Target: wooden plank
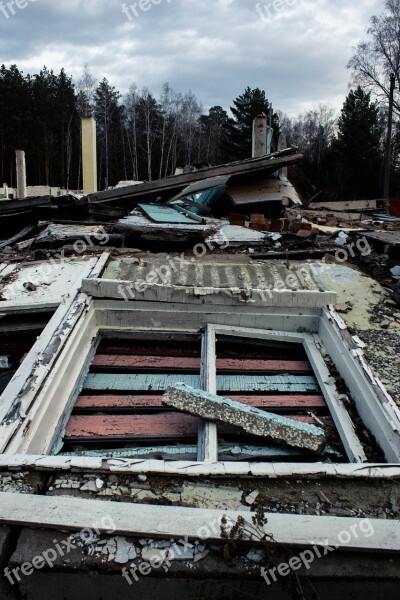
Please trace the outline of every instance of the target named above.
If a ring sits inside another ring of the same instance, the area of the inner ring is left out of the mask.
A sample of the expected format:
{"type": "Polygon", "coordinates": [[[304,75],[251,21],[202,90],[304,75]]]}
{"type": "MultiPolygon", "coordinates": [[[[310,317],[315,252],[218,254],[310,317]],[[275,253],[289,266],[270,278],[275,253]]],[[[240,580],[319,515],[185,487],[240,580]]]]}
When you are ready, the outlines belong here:
{"type": "MultiPolygon", "coordinates": [[[[199,420],[195,417],[181,413],[164,412],[159,414],[151,415],[72,415],[66,428],[65,441],[87,441],[130,440],[134,441],[156,439],[197,438],[199,420]]],[[[244,433],[240,428],[227,425],[219,425],[218,430],[221,435],[235,435],[244,433]]],[[[290,422],[316,426],[316,421],[312,417],[296,416],[287,418],[290,422]]]]}
{"type": "Polygon", "coordinates": [[[181,375],[161,374],[157,375],[147,374],[124,374],[120,375],[114,374],[89,374],[86,378],[83,385],[83,390],[104,391],[110,390],[121,391],[144,391],[155,392],[164,390],[174,382],[181,381],[200,387],[200,375],[181,375]]]}
{"type": "MultiPolygon", "coordinates": [[[[78,292],[82,282],[79,278],[74,284],[67,295],[62,301],[44,330],[31,349],[15,375],[1,396],[0,407],[0,452],[4,451],[9,441],[14,435],[15,431],[21,427],[22,421],[21,416],[25,417],[35,400],[38,390],[45,380],[63,348],[71,331],[87,308],[89,300],[87,296],[78,292]]],[[[94,258],[88,261],[81,276],[88,277],[99,259],[94,258]]]]}
{"type": "Polygon", "coordinates": [[[319,202],[311,203],[309,206],[310,209],[326,209],[334,212],[337,211],[352,211],[350,210],[361,211],[366,209],[369,210],[376,210],[379,202],[384,202],[381,200],[352,200],[345,202],[319,202]]]}
{"type": "Polygon", "coordinates": [[[308,356],[312,364],[322,392],[329,408],[338,432],[349,459],[352,462],[368,462],[364,449],[356,433],[354,425],[342,399],[340,399],[335,383],[316,344],[317,338],[312,336],[306,336],[304,346],[308,356]]]}
{"type": "MultiPolygon", "coordinates": [[[[198,539],[200,532],[206,533],[206,539],[219,541],[223,540],[221,527],[222,517],[232,528],[240,518],[252,525],[247,510],[242,512],[166,506],[156,506],[117,502],[107,502],[107,525],[104,521],[105,504],[100,500],[65,497],[53,497],[23,494],[1,493],[1,504],[0,523],[21,526],[38,527],[81,531],[85,528],[93,528],[93,523],[97,523],[100,532],[109,533],[109,522],[111,518],[115,529],[114,534],[153,538],[198,539]]],[[[305,547],[316,545],[323,547],[339,547],[345,550],[364,550],[384,552],[400,552],[400,520],[369,519],[367,534],[362,534],[365,529],[365,519],[354,518],[265,513],[266,524],[257,529],[251,526],[245,528],[244,540],[258,540],[266,535],[272,540],[271,544],[305,547]],[[344,541],[342,535],[343,531],[349,532],[344,541]],[[358,535],[349,533],[356,531],[358,535]]]]}
{"type": "Polygon", "coordinates": [[[130,415],[112,416],[71,416],[65,434],[64,441],[100,439],[104,441],[116,439],[171,439],[188,438],[193,439],[197,438],[199,420],[194,417],[177,413],[165,413],[151,416],[134,416],[130,415]]]}
{"type": "MultiPolygon", "coordinates": [[[[169,445],[161,446],[153,445],[148,447],[144,446],[133,447],[133,448],[98,450],[89,450],[64,453],[58,456],[64,456],[101,457],[104,459],[111,458],[146,458],[172,460],[189,460],[193,461],[197,460],[197,454],[198,450],[197,445],[169,445]]],[[[219,444],[218,461],[230,461],[237,460],[242,461],[251,459],[278,460],[283,460],[304,458],[304,451],[300,450],[276,445],[260,446],[224,444],[219,444]]]]}
{"type": "Polygon", "coordinates": [[[92,396],[81,396],[78,398],[74,408],[80,410],[86,410],[90,411],[101,410],[119,410],[123,411],[143,409],[143,408],[156,409],[160,409],[162,406],[162,395],[96,395],[92,396]]]}
{"type": "MultiPolygon", "coordinates": [[[[175,383],[183,383],[195,388],[201,388],[200,376],[193,375],[149,374],[96,374],[88,374],[82,387],[87,391],[91,390],[139,391],[163,391],[175,383]]],[[[263,392],[303,393],[319,391],[319,387],[314,377],[302,376],[224,376],[217,376],[217,387],[219,391],[226,392],[233,391],[254,392],[258,391],[263,392]]]]}
{"type": "MultiPolygon", "coordinates": [[[[93,361],[93,367],[129,369],[151,369],[196,370],[200,368],[200,358],[178,357],[169,357],[133,355],[116,355],[98,354],[93,361]]],[[[245,371],[250,372],[263,372],[268,371],[276,373],[281,372],[310,373],[312,370],[310,363],[306,361],[251,359],[217,358],[217,370],[226,372],[235,371],[241,372],[245,371]]]]}
{"type": "Polygon", "coordinates": [[[400,463],[400,422],[399,409],[388,401],[381,400],[378,396],[379,387],[368,380],[365,370],[352,353],[343,337],[343,332],[333,323],[331,315],[326,309],[321,320],[319,336],[323,344],[349,389],[359,414],[365,425],[373,434],[384,452],[387,461],[393,463],[400,463]]]}
{"type": "Polygon", "coordinates": [[[229,164],[201,169],[193,173],[189,173],[165,178],[160,180],[132,186],[101,192],[94,193],[89,196],[89,202],[100,203],[118,201],[125,199],[139,198],[148,199],[150,194],[157,194],[170,191],[180,191],[190,184],[217,176],[231,176],[255,173],[256,172],[273,172],[283,167],[294,164],[304,157],[300,154],[291,153],[290,148],[286,151],[256,159],[251,159],[229,164]]]}
{"type": "Polygon", "coordinates": [[[302,448],[320,453],[326,444],[326,436],[324,430],[316,426],[303,423],[299,423],[281,416],[261,411],[255,408],[224,398],[183,385],[177,385],[168,389],[164,395],[163,401],[166,405],[192,415],[213,421],[242,428],[247,433],[269,439],[282,444],[297,448],[302,448]]]}
{"type": "MultiPolygon", "coordinates": [[[[118,344],[115,340],[103,339],[99,346],[99,355],[137,356],[172,357],[198,358],[200,365],[200,346],[196,349],[193,344],[187,344],[179,339],[182,336],[178,336],[176,343],[163,344],[157,343],[159,340],[153,339],[151,344],[147,345],[142,344],[134,338],[131,340],[125,339],[123,345],[120,340],[118,344]]],[[[164,333],[161,332],[152,334],[160,338],[164,333]]]]}
{"type": "Polygon", "coordinates": [[[326,408],[327,406],[323,396],[319,395],[273,395],[269,396],[253,395],[246,396],[240,395],[231,395],[231,398],[246,405],[268,410],[281,411],[291,410],[295,411],[300,410],[310,410],[326,408]]]}
{"type": "MultiPolygon", "coordinates": [[[[8,246],[12,246],[13,245],[17,242],[27,237],[31,234],[36,230],[36,225],[29,225],[19,232],[7,240],[0,242],[0,249],[2,249],[8,246]]],[[[2,202],[0,205],[1,206],[2,202]]]]}
{"type": "MultiPolygon", "coordinates": [[[[123,411],[147,409],[159,410],[163,408],[162,399],[162,395],[94,395],[92,396],[80,396],[75,405],[75,409],[88,411],[105,410],[117,410],[123,411]]],[[[327,408],[327,406],[323,396],[319,395],[312,396],[308,395],[287,395],[265,396],[254,395],[252,396],[235,396],[231,398],[247,405],[274,411],[300,410],[304,411],[327,408]]]]}
{"type": "Polygon", "coordinates": [[[122,369],[147,370],[152,371],[162,369],[166,371],[170,370],[179,371],[191,370],[200,371],[200,357],[196,358],[185,357],[159,356],[151,356],[131,355],[127,356],[121,355],[112,355],[98,354],[95,358],[92,365],[94,367],[106,368],[111,370],[115,368],[122,369]]]}
{"type": "MultiPolygon", "coordinates": [[[[216,339],[215,326],[208,324],[206,327],[202,337],[201,387],[206,392],[215,394],[217,389],[216,362],[216,339]]],[[[216,423],[209,421],[202,421],[199,423],[198,436],[198,460],[206,462],[218,462],[218,433],[216,423]]]]}

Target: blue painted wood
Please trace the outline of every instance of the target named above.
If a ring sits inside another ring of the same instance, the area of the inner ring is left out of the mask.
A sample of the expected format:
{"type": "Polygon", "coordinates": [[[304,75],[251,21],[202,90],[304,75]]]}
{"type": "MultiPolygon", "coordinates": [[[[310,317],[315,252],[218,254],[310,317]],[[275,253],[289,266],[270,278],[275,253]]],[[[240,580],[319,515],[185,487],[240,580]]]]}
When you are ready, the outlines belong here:
{"type": "MultiPolygon", "coordinates": [[[[83,388],[87,391],[109,390],[118,391],[162,391],[178,383],[183,383],[191,387],[201,389],[200,376],[194,375],[174,374],[112,374],[92,373],[86,377],[83,388]]],[[[317,381],[313,376],[243,376],[221,375],[216,377],[218,391],[229,392],[271,392],[294,393],[319,392],[319,387],[317,381]]]]}
{"type": "Polygon", "coordinates": [[[163,391],[168,387],[180,382],[185,383],[196,388],[201,388],[200,376],[192,375],[166,374],[89,374],[85,380],[83,390],[126,391],[163,391]]]}
{"type": "Polygon", "coordinates": [[[308,376],[282,375],[278,376],[248,375],[217,375],[217,390],[220,392],[275,392],[295,392],[300,393],[310,391],[319,391],[319,387],[315,376],[308,376]]]}

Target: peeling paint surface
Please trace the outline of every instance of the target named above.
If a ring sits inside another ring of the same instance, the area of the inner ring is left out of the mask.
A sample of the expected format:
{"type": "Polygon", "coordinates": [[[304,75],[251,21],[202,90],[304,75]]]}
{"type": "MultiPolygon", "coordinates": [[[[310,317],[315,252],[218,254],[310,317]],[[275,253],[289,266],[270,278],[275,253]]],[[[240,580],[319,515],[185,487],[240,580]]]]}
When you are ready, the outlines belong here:
{"type": "Polygon", "coordinates": [[[29,264],[29,263],[18,265],[17,269],[9,276],[0,288],[0,308],[1,306],[1,300],[16,301],[25,301],[32,304],[49,302],[57,304],[61,302],[62,298],[67,295],[69,291],[79,278],[82,278],[87,267],[88,261],[82,260],[65,259],[64,261],[45,261],[29,264]]]}

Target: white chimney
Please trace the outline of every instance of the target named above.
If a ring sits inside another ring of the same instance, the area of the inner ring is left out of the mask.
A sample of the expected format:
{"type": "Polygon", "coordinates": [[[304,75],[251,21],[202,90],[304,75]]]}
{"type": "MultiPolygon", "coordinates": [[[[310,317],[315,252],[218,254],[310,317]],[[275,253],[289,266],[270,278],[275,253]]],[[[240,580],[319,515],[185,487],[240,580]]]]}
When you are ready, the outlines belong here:
{"type": "Polygon", "coordinates": [[[22,199],[26,198],[26,165],[25,152],[22,150],[16,150],[16,161],[17,183],[17,195],[18,199],[22,199]]]}
{"type": "Polygon", "coordinates": [[[83,182],[83,190],[84,194],[89,194],[98,191],[97,184],[97,160],[96,137],[96,121],[91,117],[82,118],[82,160],[83,182]]]}

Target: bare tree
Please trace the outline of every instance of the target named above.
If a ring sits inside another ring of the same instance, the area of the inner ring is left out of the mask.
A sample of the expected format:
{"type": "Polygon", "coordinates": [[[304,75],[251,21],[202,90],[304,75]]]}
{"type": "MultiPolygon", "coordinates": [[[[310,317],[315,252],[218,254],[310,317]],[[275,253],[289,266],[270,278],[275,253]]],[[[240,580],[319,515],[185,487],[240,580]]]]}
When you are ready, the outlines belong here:
{"type": "Polygon", "coordinates": [[[194,159],[198,144],[200,143],[200,126],[199,128],[200,117],[203,111],[203,108],[193,93],[190,91],[183,95],[181,111],[181,133],[184,144],[185,154],[185,164],[190,165],[194,159]]]}
{"type": "Polygon", "coordinates": [[[128,121],[127,127],[129,131],[128,138],[128,142],[130,150],[133,175],[134,180],[139,180],[138,148],[138,110],[140,98],[136,84],[132,84],[127,95],[125,97],[125,104],[128,121]]]}
{"type": "Polygon", "coordinates": [[[324,154],[330,145],[335,135],[337,123],[337,119],[335,109],[326,105],[321,105],[317,108],[300,115],[297,119],[292,121],[285,116],[281,117],[281,129],[287,136],[290,144],[298,146],[302,153],[315,165],[319,165],[324,154]]]}
{"type": "MultiPolygon", "coordinates": [[[[356,47],[354,55],[347,67],[353,70],[354,82],[372,91],[378,99],[388,101],[390,94],[390,74],[395,74],[397,91],[400,86],[400,0],[386,0],[384,12],[371,18],[370,25],[367,30],[368,40],[362,42],[356,47]]],[[[395,113],[400,117],[400,96],[396,91],[394,103],[395,113]]]]}
{"type": "Polygon", "coordinates": [[[87,63],[84,67],[83,73],[76,86],[77,92],[77,109],[81,117],[87,117],[92,116],[94,104],[94,97],[97,84],[97,81],[90,71],[87,63]]]}

